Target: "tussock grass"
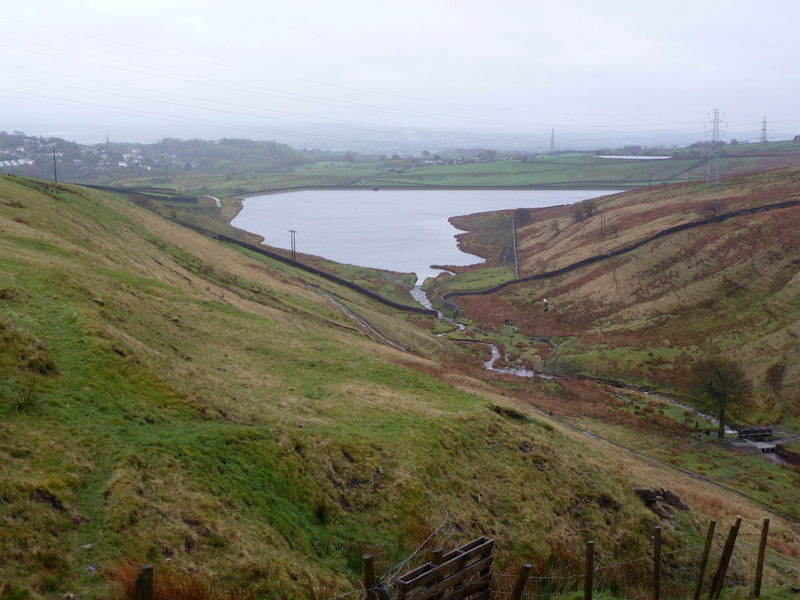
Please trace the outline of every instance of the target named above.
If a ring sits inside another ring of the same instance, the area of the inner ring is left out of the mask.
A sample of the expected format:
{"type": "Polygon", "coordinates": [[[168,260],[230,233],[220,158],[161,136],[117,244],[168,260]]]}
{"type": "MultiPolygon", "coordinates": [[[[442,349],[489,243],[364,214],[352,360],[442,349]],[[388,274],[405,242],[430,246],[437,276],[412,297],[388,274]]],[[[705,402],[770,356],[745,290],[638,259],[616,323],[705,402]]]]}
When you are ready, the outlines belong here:
{"type": "MultiPolygon", "coordinates": [[[[154,572],[153,583],[153,600],[254,600],[257,596],[252,590],[235,588],[229,589],[223,589],[217,584],[200,575],[178,570],[173,567],[162,566],[154,572]]],[[[135,586],[140,566],[135,560],[122,564],[115,568],[111,577],[120,590],[120,597],[126,600],[136,600],[135,586]]]]}

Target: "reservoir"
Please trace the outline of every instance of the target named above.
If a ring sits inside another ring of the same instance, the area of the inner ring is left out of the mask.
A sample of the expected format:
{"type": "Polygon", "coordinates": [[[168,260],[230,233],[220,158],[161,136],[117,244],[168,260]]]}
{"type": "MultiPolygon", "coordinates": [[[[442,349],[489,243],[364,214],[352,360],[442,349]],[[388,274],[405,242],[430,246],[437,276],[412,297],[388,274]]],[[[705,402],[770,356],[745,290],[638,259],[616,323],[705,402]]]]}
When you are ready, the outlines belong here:
{"type": "Polygon", "coordinates": [[[569,204],[585,199],[615,193],[607,190],[402,190],[383,189],[375,191],[366,188],[304,191],[249,197],[245,199],[243,209],[232,222],[233,226],[264,236],[266,245],[286,249],[291,249],[291,230],[295,230],[296,252],[324,257],[342,263],[418,274],[418,285],[427,278],[441,273],[429,265],[468,265],[482,262],[482,258],[459,251],[454,235],[461,233],[448,222],[449,217],[490,211],[522,208],[538,208],[569,204]]]}

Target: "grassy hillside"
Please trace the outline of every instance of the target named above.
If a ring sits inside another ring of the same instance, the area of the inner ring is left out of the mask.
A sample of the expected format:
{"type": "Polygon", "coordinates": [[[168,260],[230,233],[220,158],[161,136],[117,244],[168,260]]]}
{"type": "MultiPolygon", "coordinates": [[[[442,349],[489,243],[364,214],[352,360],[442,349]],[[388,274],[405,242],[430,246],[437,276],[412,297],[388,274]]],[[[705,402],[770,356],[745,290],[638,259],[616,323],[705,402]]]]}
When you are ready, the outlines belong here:
{"type": "MultiPolygon", "coordinates": [[[[637,160],[581,154],[540,155],[524,161],[510,160],[465,164],[420,167],[401,173],[366,176],[360,185],[401,186],[486,186],[490,187],[527,186],[559,187],[571,189],[578,187],[635,188],[674,182],[705,180],[708,170],[708,150],[689,148],[664,154],[670,158],[655,160],[637,160]]],[[[758,171],[800,164],[800,144],[792,142],[775,142],[765,146],[758,144],[745,144],[725,147],[719,159],[719,173],[725,175],[758,171]]]]}
{"type": "MultiPolygon", "coordinates": [[[[122,564],[153,561],[159,569],[180,568],[228,587],[253,587],[264,598],[326,598],[358,587],[361,553],[371,551],[383,574],[445,522],[431,542],[452,545],[486,534],[498,540],[500,570],[537,557],[553,566],[579,555],[585,539],[594,538],[608,562],[646,555],[656,516],[635,497],[631,485],[681,489],[693,509],[669,519],[664,542],[676,552],[666,577],[676,581],[695,555],[678,550],[696,546],[708,519],[744,515],[751,536],[765,511],[738,498],[566,428],[468,375],[462,368],[464,351],[418,327],[420,321],[264,258],[248,255],[174,225],[114,194],[4,177],[0,181],[0,455],[0,583],[8,597],[54,598],[71,591],[83,598],[109,598],[116,593],[110,579],[122,564]],[[334,298],[406,351],[395,349],[345,314],[319,291],[334,298]]],[[[791,524],[776,517],[768,583],[786,582],[799,539],[791,524]]],[[[747,542],[748,551],[735,560],[734,571],[741,580],[752,567],[753,542],[747,542]]],[[[548,390],[530,389],[530,398],[545,400],[548,390]]]]}
{"type": "MultiPolygon", "coordinates": [[[[460,296],[456,301],[481,327],[499,330],[511,323],[526,335],[559,339],[558,351],[545,358],[592,375],[674,389],[687,378],[691,360],[704,353],[722,353],[741,362],[758,389],[761,414],[750,418],[800,425],[800,363],[797,352],[800,323],[800,207],[791,207],[731,218],[665,236],[645,244],[631,252],[603,260],[556,277],[512,285],[491,296],[460,296]],[[542,298],[548,299],[551,310],[543,313],[542,298]]],[[[577,220],[574,206],[532,211],[532,223],[517,228],[518,271],[521,278],[559,269],[579,261],[632,246],[668,228],[743,209],[800,199],[800,170],[795,168],[724,180],[719,188],[693,184],[672,185],[599,198],[591,216],[577,220]]],[[[464,242],[475,252],[481,238],[470,234],[464,242]]],[[[462,219],[463,226],[481,228],[480,220],[462,219]]],[[[471,273],[473,289],[480,288],[480,271],[471,273]]],[[[486,246],[481,253],[489,258],[498,251],[486,246]]],[[[494,271],[489,269],[485,282],[492,281],[494,271]]],[[[447,285],[454,290],[459,278],[447,285]]]]}

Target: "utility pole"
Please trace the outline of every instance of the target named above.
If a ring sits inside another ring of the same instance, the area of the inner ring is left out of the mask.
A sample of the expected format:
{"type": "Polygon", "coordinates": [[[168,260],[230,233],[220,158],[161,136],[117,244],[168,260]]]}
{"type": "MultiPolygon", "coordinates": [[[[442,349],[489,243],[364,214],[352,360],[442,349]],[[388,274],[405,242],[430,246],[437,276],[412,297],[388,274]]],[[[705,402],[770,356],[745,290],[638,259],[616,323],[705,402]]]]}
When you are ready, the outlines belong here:
{"type": "Polygon", "coordinates": [[[764,150],[766,150],[766,146],[768,141],[767,136],[767,123],[766,116],[764,116],[762,122],[761,136],[760,141],[764,150]]]}
{"type": "Polygon", "coordinates": [[[290,229],[289,231],[291,235],[291,259],[294,264],[296,261],[296,249],[295,236],[297,232],[296,230],[290,229]]]}
{"type": "Polygon", "coordinates": [[[273,138],[272,145],[272,171],[276,173],[276,142],[273,138]]]}
{"type": "Polygon", "coordinates": [[[709,119],[706,123],[706,129],[711,122],[711,147],[708,162],[708,171],[706,181],[706,185],[720,185],[719,174],[719,155],[720,133],[720,113],[719,109],[715,109],[713,113],[709,113],[709,119]]]}
{"type": "Polygon", "coordinates": [[[58,184],[57,171],[56,150],[56,149],[57,148],[53,147],[53,158],[54,180],[54,184],[58,184]]]}
{"type": "Polygon", "coordinates": [[[554,132],[554,128],[551,129],[551,133],[550,146],[549,153],[551,156],[555,154],[555,147],[554,132]]]}

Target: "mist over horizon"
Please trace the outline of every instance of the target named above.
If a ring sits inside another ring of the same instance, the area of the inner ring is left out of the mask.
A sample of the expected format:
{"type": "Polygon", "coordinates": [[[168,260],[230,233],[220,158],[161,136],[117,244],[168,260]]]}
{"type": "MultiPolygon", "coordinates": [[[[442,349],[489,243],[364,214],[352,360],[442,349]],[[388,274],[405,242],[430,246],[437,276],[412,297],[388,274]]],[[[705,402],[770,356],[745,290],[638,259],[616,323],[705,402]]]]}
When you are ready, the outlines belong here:
{"type": "Polygon", "coordinates": [[[790,139],[800,131],[796,107],[795,24],[800,18],[800,5],[786,0],[766,0],[756,5],[681,0],[666,7],[624,0],[602,5],[584,0],[561,6],[504,0],[490,6],[474,0],[386,5],[350,0],[338,3],[303,0],[290,5],[273,1],[254,6],[236,0],[220,5],[145,0],[132,4],[39,0],[7,6],[0,64],[1,130],[94,143],[107,140],[147,144],[164,138],[277,140],[298,147],[383,153],[478,147],[538,152],[548,150],[553,129],[556,150],[610,148],[628,145],[683,146],[706,139],[710,111],[721,110],[721,138],[758,141],[764,131],[770,140],[790,139]]]}
{"type": "MultiPolygon", "coordinates": [[[[313,148],[328,151],[352,151],[368,154],[392,153],[417,154],[423,151],[434,152],[440,151],[489,149],[513,152],[544,153],[550,150],[551,132],[539,134],[443,131],[376,129],[368,135],[347,137],[348,131],[332,125],[310,124],[276,131],[273,137],[259,137],[243,135],[229,136],[197,135],[198,132],[186,131],[184,135],[159,135],[157,130],[143,138],[132,133],[130,137],[116,134],[113,130],[98,135],[67,131],[27,131],[17,128],[6,132],[20,132],[33,137],[56,138],[87,145],[97,145],[107,142],[133,144],[153,144],[169,138],[191,140],[215,141],[225,139],[248,139],[258,141],[275,141],[296,148],[313,148]]],[[[627,146],[639,146],[647,148],[682,148],[697,142],[709,141],[704,131],[642,132],[609,133],[605,135],[581,135],[580,131],[554,131],[553,141],[556,151],[593,151],[603,149],[618,149],[627,146]]],[[[731,133],[723,141],[735,140],[741,143],[758,141],[760,131],[731,133]]]]}

